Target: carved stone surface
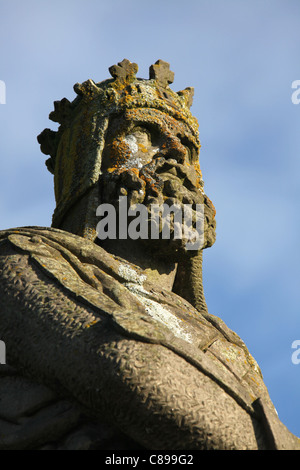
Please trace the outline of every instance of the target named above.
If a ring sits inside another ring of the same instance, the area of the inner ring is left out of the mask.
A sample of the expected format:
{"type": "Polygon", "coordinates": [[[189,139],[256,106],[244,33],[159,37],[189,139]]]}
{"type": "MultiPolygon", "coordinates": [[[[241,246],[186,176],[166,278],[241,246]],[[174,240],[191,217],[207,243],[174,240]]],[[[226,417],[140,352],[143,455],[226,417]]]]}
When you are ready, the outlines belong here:
{"type": "Polygon", "coordinates": [[[42,150],[51,156],[46,165],[54,174],[57,205],[52,228],[24,227],[0,232],[0,332],[6,345],[8,366],[0,366],[0,449],[190,449],[300,449],[299,439],[291,434],[278,418],[265,386],[259,367],[240,338],[217,317],[209,314],[205,301],[202,283],[202,249],[211,246],[215,239],[215,208],[205,193],[198,159],[200,146],[196,119],[190,114],[192,88],[175,93],[168,87],[174,78],[167,63],[160,61],[150,67],[150,80],[136,79],[137,65],[125,60],[109,69],[113,79],[97,84],[90,80],[75,87],[78,96],[71,104],[67,99],[56,103],[50,118],[61,124],[56,134],[47,129],[39,137],[42,150]],[[110,203],[116,208],[120,195],[126,195],[129,206],[140,203],[149,208],[152,203],[203,204],[205,209],[204,244],[196,253],[187,252],[186,239],[152,240],[99,240],[96,236],[96,209],[100,203],[110,203]]]}

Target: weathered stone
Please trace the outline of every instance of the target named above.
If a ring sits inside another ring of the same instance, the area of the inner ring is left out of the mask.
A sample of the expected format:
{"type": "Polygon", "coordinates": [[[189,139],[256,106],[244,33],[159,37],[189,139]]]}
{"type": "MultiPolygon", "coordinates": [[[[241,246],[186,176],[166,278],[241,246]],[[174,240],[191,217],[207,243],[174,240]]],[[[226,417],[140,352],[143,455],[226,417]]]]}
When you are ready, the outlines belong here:
{"type": "Polygon", "coordinates": [[[138,70],[138,68],[137,64],[133,63],[132,63],[126,59],[124,59],[124,60],[116,65],[109,67],[109,71],[113,78],[118,79],[123,81],[127,81],[130,79],[134,78],[138,70]]]}
{"type": "Polygon", "coordinates": [[[169,87],[175,77],[166,62],[158,61],[150,69],[150,80],[136,79],[137,65],[125,59],[109,69],[113,79],[98,83],[89,80],[74,87],[78,97],[71,103],[65,99],[56,103],[50,117],[61,124],[57,132],[46,130],[39,137],[42,151],[50,155],[47,165],[54,175],[57,206],[51,228],[25,227],[0,231],[0,331],[6,346],[8,366],[0,367],[0,449],[154,449],[158,450],[249,449],[300,449],[299,439],[291,434],[279,420],[256,362],[241,339],[218,318],[208,313],[202,282],[202,250],[215,242],[215,208],[205,193],[198,159],[200,146],[197,121],[190,113],[193,91],[192,87],[175,94],[169,87]],[[172,223],[169,239],[162,238],[162,227],[158,224],[159,238],[131,239],[121,236],[116,239],[98,240],[96,230],[98,205],[106,202],[117,208],[120,195],[126,195],[129,207],[142,202],[149,217],[151,204],[190,204],[192,212],[198,203],[204,206],[204,244],[193,253],[188,251],[186,238],[176,239],[172,223]]]}
{"type": "Polygon", "coordinates": [[[159,60],[153,65],[151,65],[149,70],[150,74],[150,79],[154,79],[158,82],[160,86],[164,87],[164,88],[170,84],[173,83],[174,79],[174,74],[175,73],[170,70],[170,66],[168,63],[161,60],[159,60]]]}

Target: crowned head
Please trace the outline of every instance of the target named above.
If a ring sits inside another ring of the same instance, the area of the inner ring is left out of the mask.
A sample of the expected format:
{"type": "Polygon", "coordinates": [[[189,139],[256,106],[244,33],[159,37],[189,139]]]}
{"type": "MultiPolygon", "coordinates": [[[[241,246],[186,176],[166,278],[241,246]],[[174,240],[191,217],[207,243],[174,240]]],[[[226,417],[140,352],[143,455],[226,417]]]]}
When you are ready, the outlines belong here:
{"type": "Polygon", "coordinates": [[[170,85],[174,79],[174,73],[170,71],[169,64],[159,59],[149,70],[149,79],[137,78],[138,65],[125,59],[108,69],[113,78],[97,83],[90,79],[83,83],[74,85],[77,97],[71,102],[65,98],[54,103],[54,111],[50,113],[49,118],[60,125],[57,131],[45,129],[38,137],[42,152],[50,156],[46,162],[47,167],[54,175],[56,206],[53,216],[52,226],[63,229],[94,240],[96,236],[96,209],[102,202],[115,204],[120,196],[127,195],[129,205],[140,203],[148,206],[155,203],[205,204],[206,237],[205,246],[211,246],[215,237],[215,213],[213,205],[204,193],[202,176],[199,163],[200,146],[197,119],[189,112],[193,99],[194,89],[190,87],[178,92],[171,90],[170,85]]]}

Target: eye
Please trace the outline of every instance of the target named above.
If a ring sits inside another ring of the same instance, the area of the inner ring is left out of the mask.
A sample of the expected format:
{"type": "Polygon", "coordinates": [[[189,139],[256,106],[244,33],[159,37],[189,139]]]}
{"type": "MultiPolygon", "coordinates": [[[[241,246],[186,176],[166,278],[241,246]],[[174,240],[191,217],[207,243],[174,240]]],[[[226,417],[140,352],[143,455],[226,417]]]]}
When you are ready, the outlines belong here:
{"type": "Polygon", "coordinates": [[[159,146],[160,140],[160,132],[158,128],[156,128],[156,126],[149,123],[143,123],[139,125],[134,127],[131,131],[131,133],[133,133],[138,136],[139,135],[147,135],[148,139],[150,145],[154,146],[159,146]]]}
{"type": "Polygon", "coordinates": [[[148,140],[151,142],[151,135],[149,131],[146,128],[142,127],[138,126],[140,127],[135,127],[131,130],[130,134],[136,136],[137,139],[148,140]]]}
{"type": "Polygon", "coordinates": [[[191,163],[197,160],[197,152],[192,142],[185,136],[179,135],[176,136],[180,139],[181,144],[186,148],[188,154],[188,158],[191,163]]]}
{"type": "Polygon", "coordinates": [[[125,141],[128,143],[134,143],[134,144],[131,149],[135,149],[134,152],[140,151],[143,153],[147,153],[149,149],[151,146],[151,137],[149,133],[146,129],[140,128],[134,128],[125,137],[125,141]]]}

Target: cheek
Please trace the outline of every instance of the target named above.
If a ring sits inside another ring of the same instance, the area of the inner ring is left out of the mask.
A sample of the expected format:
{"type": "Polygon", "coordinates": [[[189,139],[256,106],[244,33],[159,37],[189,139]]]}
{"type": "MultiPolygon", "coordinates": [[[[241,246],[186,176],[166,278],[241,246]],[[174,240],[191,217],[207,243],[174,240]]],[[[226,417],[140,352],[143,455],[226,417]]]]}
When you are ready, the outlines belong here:
{"type": "Polygon", "coordinates": [[[199,162],[195,162],[194,165],[195,170],[197,177],[196,187],[198,188],[202,188],[203,186],[202,172],[201,171],[199,162]]]}
{"type": "Polygon", "coordinates": [[[110,147],[109,156],[108,167],[112,172],[115,168],[116,169],[124,167],[130,158],[132,153],[130,147],[124,139],[119,138],[114,140],[110,147]]]}
{"type": "Polygon", "coordinates": [[[145,145],[145,144],[138,141],[134,136],[130,135],[123,138],[118,138],[112,143],[110,147],[108,167],[108,171],[113,171],[117,169],[136,169],[140,170],[142,167],[148,163],[150,163],[153,157],[159,150],[159,148],[145,145]]]}

